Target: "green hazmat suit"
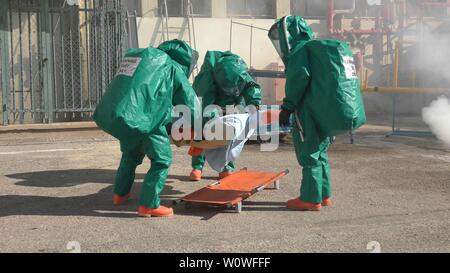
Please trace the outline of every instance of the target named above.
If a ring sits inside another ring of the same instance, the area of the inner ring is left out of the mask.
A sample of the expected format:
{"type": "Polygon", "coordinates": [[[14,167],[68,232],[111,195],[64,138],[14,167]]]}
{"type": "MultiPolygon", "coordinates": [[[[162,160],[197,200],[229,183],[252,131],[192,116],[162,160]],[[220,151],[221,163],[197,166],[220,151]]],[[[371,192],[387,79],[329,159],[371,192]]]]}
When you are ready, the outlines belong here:
{"type": "Polygon", "coordinates": [[[200,103],[188,80],[199,55],[183,41],[174,40],[162,43],[158,48],[129,49],[122,61],[119,71],[109,86],[94,113],[93,118],[97,125],[106,132],[119,139],[122,156],[115,180],[114,193],[121,196],[127,195],[130,191],[135,178],[135,170],[142,162],[145,155],[151,160],[151,167],[144,179],[139,202],[140,205],[149,208],[157,208],[161,205],[159,196],[165,184],[172,158],[169,136],[166,127],[172,120],[172,110],[174,105],[185,105],[189,107],[191,112],[191,122],[200,117],[200,103]]]}
{"type": "Polygon", "coordinates": [[[321,203],[323,199],[331,197],[330,170],[328,151],[330,143],[330,137],[357,129],[366,122],[364,107],[351,49],[345,41],[331,40],[314,40],[314,33],[305,20],[297,16],[286,16],[275,23],[269,32],[269,36],[283,61],[286,67],[286,95],[283,101],[282,110],[294,114],[295,125],[293,131],[293,139],[298,162],[303,167],[302,174],[303,174],[300,192],[300,199],[305,202],[314,203],[321,203]]]}
{"type": "MultiPolygon", "coordinates": [[[[248,72],[248,67],[242,58],[235,54],[229,51],[224,52],[218,51],[208,51],[205,56],[204,62],[200,72],[194,80],[193,87],[197,94],[202,100],[202,107],[203,111],[208,105],[216,105],[220,107],[224,110],[229,105],[233,106],[240,105],[244,107],[249,105],[253,105],[259,107],[262,98],[260,85],[252,78],[248,72]]],[[[192,158],[192,168],[198,170],[202,170],[205,163],[205,155],[204,154],[192,158]]],[[[222,171],[232,171],[236,168],[234,162],[230,162],[222,171]]],[[[204,118],[204,123],[218,114],[214,112],[204,118]]]]}

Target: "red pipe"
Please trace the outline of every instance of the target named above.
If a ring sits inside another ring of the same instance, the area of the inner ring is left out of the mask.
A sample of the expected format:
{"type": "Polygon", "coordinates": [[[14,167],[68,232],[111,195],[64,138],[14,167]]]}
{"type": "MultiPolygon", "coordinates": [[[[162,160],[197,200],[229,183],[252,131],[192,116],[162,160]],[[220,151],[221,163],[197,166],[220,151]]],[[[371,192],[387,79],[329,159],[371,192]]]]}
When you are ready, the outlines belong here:
{"type": "Polygon", "coordinates": [[[423,6],[438,7],[450,7],[450,3],[438,2],[423,2],[422,4],[423,6]]]}
{"type": "MultiPolygon", "coordinates": [[[[335,4],[334,0],[328,0],[328,6],[327,23],[329,35],[331,36],[343,38],[343,34],[367,35],[376,34],[391,34],[395,32],[397,32],[388,28],[384,28],[364,29],[346,30],[342,31],[336,30],[334,28],[334,18],[336,14],[335,9],[335,4]]],[[[384,18],[385,14],[383,14],[384,18]]]]}
{"type": "Polygon", "coordinates": [[[329,35],[333,35],[335,31],[334,28],[334,23],[335,9],[334,0],[328,0],[328,10],[327,19],[327,23],[329,34],[329,35]]]}
{"type": "Polygon", "coordinates": [[[361,35],[380,34],[390,34],[394,32],[391,29],[387,28],[378,28],[376,29],[362,29],[346,30],[342,32],[345,34],[352,34],[361,35]]]}

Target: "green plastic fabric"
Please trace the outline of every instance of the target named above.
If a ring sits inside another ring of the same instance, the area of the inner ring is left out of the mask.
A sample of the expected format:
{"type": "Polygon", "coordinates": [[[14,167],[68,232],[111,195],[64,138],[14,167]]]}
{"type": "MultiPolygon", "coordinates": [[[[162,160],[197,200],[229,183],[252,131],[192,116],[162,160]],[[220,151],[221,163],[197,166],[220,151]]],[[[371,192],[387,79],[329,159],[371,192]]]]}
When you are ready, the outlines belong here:
{"type": "Polygon", "coordinates": [[[283,60],[287,63],[286,72],[286,96],[283,102],[283,108],[292,111],[307,107],[313,112],[312,116],[322,132],[329,136],[333,136],[355,130],[366,123],[365,111],[358,78],[356,74],[352,51],[346,42],[337,40],[312,40],[312,31],[303,19],[297,16],[290,16],[281,19],[276,25],[279,29],[281,48],[285,52],[281,55],[288,56],[283,60]],[[283,39],[286,33],[290,34],[288,39],[283,39]]]}
{"type": "Polygon", "coordinates": [[[170,141],[165,127],[161,126],[151,134],[142,139],[137,141],[133,139],[129,141],[123,140],[120,141],[122,156],[115,180],[114,193],[120,196],[125,196],[130,192],[135,178],[135,169],[143,162],[143,158],[146,156],[151,160],[151,167],[145,176],[141,190],[139,201],[139,205],[149,208],[158,208],[160,205],[160,194],[164,187],[172,160],[172,155],[170,141]]]}
{"type": "Polygon", "coordinates": [[[252,105],[259,106],[262,98],[260,85],[252,78],[248,72],[248,68],[242,58],[232,52],[208,51],[205,56],[204,62],[200,72],[194,82],[193,87],[198,96],[202,98],[202,105],[203,109],[209,105],[214,104],[224,108],[228,105],[252,105]]]}
{"type": "MultiPolygon", "coordinates": [[[[208,51],[206,55],[200,72],[195,79],[193,85],[198,97],[202,98],[202,108],[204,109],[210,105],[216,105],[224,108],[229,105],[240,105],[245,106],[249,105],[260,106],[262,98],[260,85],[252,78],[248,72],[248,68],[243,59],[237,55],[229,51],[224,52],[218,51],[208,51]]],[[[192,157],[192,165],[193,169],[202,170],[205,162],[204,156],[192,157]]],[[[234,164],[232,161],[225,169],[225,171],[234,171],[234,164]]],[[[204,118],[204,123],[218,114],[215,112],[204,118]]]]}
{"type": "Polygon", "coordinates": [[[321,203],[324,198],[331,198],[331,177],[329,160],[328,155],[328,150],[330,143],[330,138],[322,133],[321,131],[316,129],[316,124],[312,118],[311,112],[306,109],[299,114],[299,116],[303,131],[303,141],[298,129],[295,126],[292,134],[295,147],[296,156],[299,164],[302,166],[302,181],[300,191],[301,199],[306,202],[313,203],[321,203]]]}
{"type": "MultiPolygon", "coordinates": [[[[205,156],[203,153],[202,155],[195,157],[192,158],[192,168],[196,170],[203,170],[203,168],[205,164],[205,156]]],[[[235,170],[235,166],[234,162],[229,162],[229,164],[221,171],[231,171],[231,172],[235,170]]]]}
{"type": "Polygon", "coordinates": [[[146,154],[151,161],[152,167],[147,174],[141,192],[140,204],[150,208],[157,208],[159,204],[159,194],[165,183],[171,161],[170,141],[166,127],[172,120],[171,116],[173,105],[185,105],[191,109],[191,121],[200,118],[200,104],[196,95],[188,80],[189,72],[195,57],[194,51],[184,42],[176,40],[163,43],[160,48],[130,49],[124,57],[118,73],[112,81],[94,112],[93,119],[101,129],[120,140],[122,155],[122,159],[116,176],[115,193],[122,196],[128,194],[134,180],[135,170],[146,154]]]}
{"type": "Polygon", "coordinates": [[[278,35],[280,42],[281,57],[286,66],[289,60],[289,56],[293,48],[299,45],[314,39],[315,35],[313,31],[306,21],[302,18],[298,16],[285,16],[278,21],[274,26],[278,29],[278,35]]]}
{"type": "Polygon", "coordinates": [[[192,49],[188,44],[183,41],[179,40],[170,40],[172,41],[167,41],[161,44],[158,48],[170,56],[173,61],[180,65],[182,69],[185,73],[188,78],[192,72],[194,66],[197,62],[199,56],[198,52],[192,49]]]}
{"type": "Polygon", "coordinates": [[[276,38],[282,51],[280,55],[286,65],[286,95],[283,101],[282,108],[295,113],[302,128],[294,128],[293,137],[298,162],[303,168],[302,186],[300,192],[300,197],[303,201],[313,203],[320,203],[323,198],[331,197],[330,174],[328,155],[329,137],[355,130],[365,123],[366,119],[363,101],[350,47],[344,41],[330,40],[313,40],[314,36],[312,31],[304,19],[297,16],[288,16],[279,20],[270,31],[278,29],[278,33],[269,33],[269,38],[276,38]]]}
{"type": "Polygon", "coordinates": [[[188,61],[188,57],[193,51],[187,49],[188,45],[181,41],[176,40],[164,43],[164,49],[171,48],[167,53],[159,49],[154,48],[136,49],[129,49],[121,66],[127,71],[127,62],[132,62],[136,60],[140,60],[139,64],[131,76],[118,73],[114,78],[103,96],[94,113],[93,118],[99,127],[119,140],[133,138],[140,138],[151,133],[156,128],[163,124],[171,123],[171,112],[174,105],[185,105],[189,107],[192,115],[191,120],[199,118],[200,114],[199,101],[187,78],[191,61],[188,61]],[[185,62],[180,64],[172,59],[169,54],[181,59],[185,62]]]}
{"type": "Polygon", "coordinates": [[[300,47],[296,47],[291,55],[287,70],[286,97],[284,101],[283,107],[289,109],[300,109],[307,106],[312,112],[312,116],[317,123],[320,130],[329,136],[333,136],[349,132],[357,129],[366,123],[366,119],[364,105],[360,89],[360,85],[354,64],[352,51],[346,42],[335,40],[313,40],[300,47]]]}

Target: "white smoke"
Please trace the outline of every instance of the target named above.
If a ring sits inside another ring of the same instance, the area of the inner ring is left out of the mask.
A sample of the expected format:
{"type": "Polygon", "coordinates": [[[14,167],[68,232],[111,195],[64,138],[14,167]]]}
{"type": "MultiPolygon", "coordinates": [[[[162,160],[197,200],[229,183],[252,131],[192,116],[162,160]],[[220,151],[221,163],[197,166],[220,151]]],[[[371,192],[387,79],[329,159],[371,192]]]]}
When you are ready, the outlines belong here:
{"type": "Polygon", "coordinates": [[[436,100],[432,102],[430,106],[423,109],[422,113],[423,119],[429,126],[435,136],[442,141],[448,146],[450,147],[450,100],[445,96],[441,96],[436,100]]]}
{"type": "Polygon", "coordinates": [[[421,30],[421,35],[419,35],[416,45],[416,49],[410,57],[414,68],[410,67],[416,72],[419,82],[418,84],[422,86],[447,88],[450,83],[450,34],[448,30],[449,25],[445,24],[435,30],[425,24],[421,25],[416,26],[421,30]]]}

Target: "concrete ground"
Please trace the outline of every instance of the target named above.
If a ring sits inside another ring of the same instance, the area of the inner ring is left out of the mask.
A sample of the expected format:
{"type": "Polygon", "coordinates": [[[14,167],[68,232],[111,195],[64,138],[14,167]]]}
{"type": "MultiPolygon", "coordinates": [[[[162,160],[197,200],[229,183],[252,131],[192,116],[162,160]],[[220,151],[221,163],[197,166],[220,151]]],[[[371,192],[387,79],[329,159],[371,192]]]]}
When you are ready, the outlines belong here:
{"type": "MultiPolygon", "coordinates": [[[[241,214],[209,208],[193,208],[175,207],[176,216],[168,219],[144,219],[136,217],[137,199],[122,207],[115,207],[111,204],[112,184],[120,156],[118,142],[98,130],[26,131],[0,132],[0,252],[67,252],[70,244],[79,244],[82,252],[369,252],[367,244],[379,245],[381,252],[450,252],[450,151],[432,138],[385,137],[388,127],[368,125],[357,134],[357,145],[349,145],[347,137],[340,137],[330,151],[335,204],[318,212],[296,212],[285,209],[285,201],[298,195],[301,172],[291,145],[283,144],[278,151],[270,153],[259,152],[259,146],[247,146],[238,163],[239,168],[276,171],[288,168],[292,171],[282,182],[280,191],[267,190],[248,199],[241,214]]],[[[186,181],[191,165],[185,149],[173,147],[174,161],[162,196],[164,204],[213,182],[217,175],[207,167],[204,180],[198,183],[186,181]]],[[[143,176],[149,167],[148,159],[139,169],[133,193],[138,195],[143,176]]]]}

